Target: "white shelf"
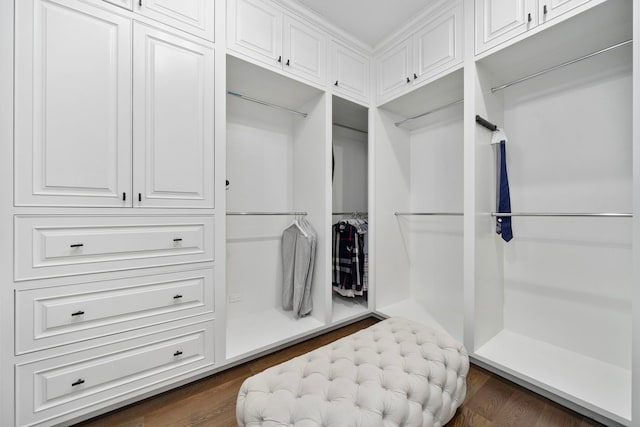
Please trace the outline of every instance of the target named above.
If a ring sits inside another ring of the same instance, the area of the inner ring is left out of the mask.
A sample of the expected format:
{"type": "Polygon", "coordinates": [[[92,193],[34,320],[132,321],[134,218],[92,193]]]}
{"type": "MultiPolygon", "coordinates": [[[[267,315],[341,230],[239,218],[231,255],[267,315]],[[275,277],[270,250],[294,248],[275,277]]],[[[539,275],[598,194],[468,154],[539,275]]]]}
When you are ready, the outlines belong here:
{"type": "Polygon", "coordinates": [[[620,367],[607,363],[543,342],[504,329],[476,351],[475,356],[480,360],[552,393],[624,425],[630,425],[631,411],[631,372],[620,367]]]}
{"type": "Polygon", "coordinates": [[[269,348],[273,348],[290,340],[325,326],[323,323],[310,315],[296,320],[291,312],[286,312],[275,308],[269,310],[245,315],[241,317],[228,319],[227,324],[227,359],[231,360],[243,356],[247,356],[269,348]]]}
{"type": "Polygon", "coordinates": [[[368,311],[368,305],[367,300],[360,298],[351,298],[341,297],[333,292],[332,298],[333,308],[332,322],[338,322],[354,318],[368,311]]]}

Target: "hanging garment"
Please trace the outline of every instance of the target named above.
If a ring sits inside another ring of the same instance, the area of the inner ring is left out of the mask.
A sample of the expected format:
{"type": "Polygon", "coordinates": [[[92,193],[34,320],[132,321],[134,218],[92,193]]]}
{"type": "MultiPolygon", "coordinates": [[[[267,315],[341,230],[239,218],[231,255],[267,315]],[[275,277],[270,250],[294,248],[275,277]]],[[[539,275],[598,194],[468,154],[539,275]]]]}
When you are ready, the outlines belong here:
{"type": "MultiPolygon", "coordinates": [[[[502,130],[498,129],[492,134],[492,144],[498,143],[498,162],[497,207],[497,212],[502,213],[511,213],[510,196],[506,160],[506,136],[502,130]]],[[[511,217],[498,217],[496,220],[496,232],[501,235],[502,239],[507,243],[513,238],[511,217]]]]}
{"type": "Polygon", "coordinates": [[[364,259],[363,240],[361,235],[358,231],[357,227],[345,221],[341,221],[333,226],[332,275],[332,285],[334,290],[342,296],[351,297],[364,295],[364,259]]]}
{"type": "Polygon", "coordinates": [[[308,221],[302,220],[295,222],[283,231],[282,242],[283,279],[282,298],[282,306],[284,310],[292,310],[296,318],[309,314],[312,310],[311,288],[317,236],[308,221]]]}

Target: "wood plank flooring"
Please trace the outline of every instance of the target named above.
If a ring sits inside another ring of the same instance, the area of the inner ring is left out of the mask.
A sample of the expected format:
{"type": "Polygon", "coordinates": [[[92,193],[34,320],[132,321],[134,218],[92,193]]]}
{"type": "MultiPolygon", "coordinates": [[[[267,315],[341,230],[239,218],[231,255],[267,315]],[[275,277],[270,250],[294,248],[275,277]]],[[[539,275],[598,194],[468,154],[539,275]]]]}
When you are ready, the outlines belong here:
{"type": "MultiPolygon", "coordinates": [[[[278,364],[379,322],[374,317],[364,320],[235,367],[201,380],[81,423],[76,427],[236,427],[235,406],[238,391],[244,379],[274,365],[278,364]]],[[[472,365],[467,380],[468,389],[465,401],[448,425],[454,427],[553,427],[557,426],[576,427],[598,426],[602,425],[476,366],[472,365]]]]}

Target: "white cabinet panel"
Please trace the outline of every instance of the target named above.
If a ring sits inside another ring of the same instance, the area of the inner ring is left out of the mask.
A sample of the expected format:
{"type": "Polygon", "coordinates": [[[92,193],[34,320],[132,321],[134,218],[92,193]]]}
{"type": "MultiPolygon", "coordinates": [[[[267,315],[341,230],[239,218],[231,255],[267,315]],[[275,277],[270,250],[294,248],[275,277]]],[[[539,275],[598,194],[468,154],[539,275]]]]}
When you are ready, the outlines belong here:
{"type": "Polygon", "coordinates": [[[213,216],[134,216],[130,217],[108,216],[35,216],[23,215],[15,218],[15,253],[20,255],[15,258],[15,279],[20,280],[101,272],[133,268],[207,261],[213,261],[213,216]]]}
{"type": "Polygon", "coordinates": [[[94,404],[111,401],[115,403],[130,397],[130,393],[143,391],[157,385],[181,378],[214,365],[214,353],[213,320],[112,344],[92,348],[72,354],[66,354],[53,358],[18,364],[16,368],[17,424],[22,425],[45,422],[63,414],[80,410],[94,404]]]}
{"type": "Polygon", "coordinates": [[[378,101],[382,102],[403,91],[407,90],[407,86],[411,84],[412,68],[413,67],[412,60],[413,55],[412,48],[412,39],[410,38],[387,50],[377,61],[378,65],[377,81],[378,89],[378,101]]]}
{"type": "Polygon", "coordinates": [[[368,102],[370,79],[370,60],[365,56],[336,42],[331,42],[330,60],[331,74],[329,78],[330,84],[334,86],[334,92],[340,94],[351,96],[364,102],[368,102]]]}
{"type": "Polygon", "coordinates": [[[204,45],[139,24],[134,22],[134,79],[136,83],[134,87],[134,206],[157,207],[188,207],[213,208],[214,201],[214,50],[204,45]]]}
{"type": "Polygon", "coordinates": [[[283,59],[284,69],[299,77],[304,78],[319,84],[325,83],[326,63],[326,39],[325,35],[316,30],[307,23],[300,21],[289,16],[284,17],[283,59]]]}
{"type": "Polygon", "coordinates": [[[224,4],[215,0],[136,0],[135,11],[143,15],[212,41],[214,40],[215,8],[216,3],[224,4]]]}
{"type": "Polygon", "coordinates": [[[131,24],[129,20],[83,3],[72,1],[61,4],[54,1],[36,0],[16,1],[16,68],[15,199],[17,205],[41,205],[126,206],[131,204],[131,24]]]}
{"type": "Polygon", "coordinates": [[[428,24],[418,31],[414,37],[414,54],[415,62],[413,79],[418,80],[425,80],[453,66],[462,62],[462,5],[460,4],[456,8],[446,13],[428,24]]]}
{"type": "Polygon", "coordinates": [[[546,22],[582,4],[586,3],[591,0],[539,0],[539,11],[540,23],[546,22]]]}
{"type": "Polygon", "coordinates": [[[482,52],[505,41],[525,32],[537,24],[537,11],[534,0],[476,0],[476,53],[482,52]]]}
{"type": "Polygon", "coordinates": [[[128,10],[133,10],[133,0],[103,0],[105,1],[112,4],[122,7],[128,10]]]}
{"type": "Polygon", "coordinates": [[[38,289],[17,290],[15,299],[16,315],[16,352],[21,353],[68,344],[98,337],[193,316],[213,313],[213,269],[202,269],[156,275],[151,275],[38,289]]]}
{"type": "Polygon", "coordinates": [[[228,36],[228,48],[240,52],[269,66],[280,69],[282,65],[282,46],[283,12],[272,4],[261,0],[230,0],[228,4],[227,32],[228,36]]]}

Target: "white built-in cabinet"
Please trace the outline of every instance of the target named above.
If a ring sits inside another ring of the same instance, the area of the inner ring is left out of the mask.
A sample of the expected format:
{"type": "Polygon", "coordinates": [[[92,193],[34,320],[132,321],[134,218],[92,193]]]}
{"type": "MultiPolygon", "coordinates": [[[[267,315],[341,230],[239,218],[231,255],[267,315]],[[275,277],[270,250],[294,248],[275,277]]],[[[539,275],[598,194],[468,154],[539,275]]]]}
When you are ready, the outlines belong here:
{"type": "Polygon", "coordinates": [[[333,93],[354,98],[363,102],[367,102],[369,97],[370,89],[370,59],[366,56],[336,41],[332,41],[330,45],[329,62],[329,84],[333,86],[333,93]]]}
{"type": "Polygon", "coordinates": [[[214,42],[215,16],[215,1],[205,0],[104,0],[160,22],[165,23],[176,28],[214,42]]]}
{"type": "Polygon", "coordinates": [[[405,36],[406,38],[382,52],[376,60],[377,64],[377,100],[379,104],[387,101],[403,93],[411,91],[415,85],[423,84],[439,74],[462,63],[462,2],[456,2],[441,9],[436,9],[425,24],[405,36]]]}
{"type": "Polygon", "coordinates": [[[213,208],[213,148],[214,50],[197,38],[175,35],[135,22],[119,15],[80,2],[70,8],[56,2],[35,1],[24,5],[25,13],[19,13],[16,67],[16,137],[21,143],[16,145],[15,204],[20,205],[127,207],[133,206],[213,208]],[[26,11],[33,6],[32,15],[26,11]]]}
{"type": "Polygon", "coordinates": [[[477,0],[476,5],[476,53],[478,54],[498,45],[549,21],[591,0],[477,0]]]}
{"type": "Polygon", "coordinates": [[[326,61],[327,39],[326,35],[309,23],[286,13],[272,2],[261,0],[233,0],[228,2],[228,48],[249,58],[275,69],[280,70],[313,83],[324,85],[326,73],[326,61]]]}

